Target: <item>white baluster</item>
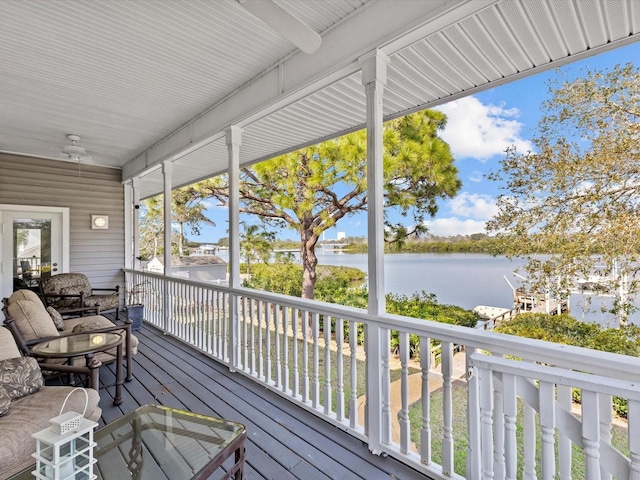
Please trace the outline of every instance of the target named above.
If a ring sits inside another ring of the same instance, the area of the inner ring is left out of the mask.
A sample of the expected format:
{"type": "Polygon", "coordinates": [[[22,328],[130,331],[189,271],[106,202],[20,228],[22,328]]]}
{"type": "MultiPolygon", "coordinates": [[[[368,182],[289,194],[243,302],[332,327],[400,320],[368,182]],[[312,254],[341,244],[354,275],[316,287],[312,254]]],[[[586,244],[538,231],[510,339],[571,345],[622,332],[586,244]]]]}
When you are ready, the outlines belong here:
{"type": "Polygon", "coordinates": [[[453,474],[453,454],[454,450],[453,429],[453,412],[452,389],[453,350],[451,342],[441,342],[441,349],[442,360],[441,368],[443,379],[443,424],[442,459],[443,473],[449,476],[453,474]]]}
{"type": "Polygon", "coordinates": [[[299,395],[299,369],[298,346],[298,317],[299,313],[297,309],[292,309],[292,348],[293,376],[292,383],[293,381],[292,394],[296,399],[299,395]]]}
{"type": "Polygon", "coordinates": [[[601,476],[600,453],[599,454],[600,442],[600,417],[599,394],[595,392],[589,391],[583,389],[581,394],[582,414],[582,432],[584,447],[586,475],[586,480],[600,480],[601,476]]]}
{"type": "MultiPolygon", "coordinates": [[[[571,480],[572,450],[571,440],[560,431],[558,437],[558,446],[559,480],[571,480]]],[[[557,385],[557,402],[561,408],[571,414],[572,404],[572,396],[571,387],[562,385],[557,385]]]]}
{"type": "MultiPolygon", "coordinates": [[[[603,444],[611,445],[612,433],[611,431],[612,427],[613,399],[611,395],[600,394],[599,400],[600,420],[600,443],[603,444]]],[[[611,480],[613,475],[605,471],[603,467],[601,467],[601,480],[611,480]]]]}
{"type": "Polygon", "coordinates": [[[516,480],[517,474],[517,458],[518,454],[517,449],[516,424],[517,418],[517,404],[516,381],[515,375],[502,373],[502,384],[503,396],[502,394],[504,417],[504,426],[505,436],[504,440],[505,450],[505,456],[504,475],[507,480],[516,480]]]}
{"type": "Polygon", "coordinates": [[[390,393],[390,329],[380,329],[380,346],[382,375],[381,380],[381,441],[386,444],[391,444],[391,416],[390,393]]]}
{"type": "Polygon", "coordinates": [[[539,386],[539,419],[541,432],[542,452],[542,480],[553,480],[555,477],[555,440],[554,436],[555,422],[555,385],[548,382],[540,381],[539,386]]]}
{"type": "Polygon", "coordinates": [[[257,350],[258,364],[257,366],[258,370],[258,378],[265,380],[266,378],[264,367],[263,336],[263,303],[261,300],[257,300],[256,308],[257,320],[257,332],[258,336],[257,343],[258,352],[257,350]]]}
{"type": "Polygon", "coordinates": [[[490,480],[494,478],[493,466],[494,462],[493,453],[494,449],[493,434],[493,375],[491,371],[480,367],[477,371],[479,385],[479,389],[481,436],[481,446],[482,480],[490,480]]]}
{"type": "MultiPolygon", "coordinates": [[[[495,478],[505,478],[505,422],[503,400],[503,395],[499,381],[494,381],[494,412],[493,416],[494,422],[494,474],[495,478]]],[[[502,378],[502,374],[498,374],[498,379],[502,378]]]]}
{"type": "Polygon", "coordinates": [[[337,362],[337,376],[336,380],[337,384],[336,407],[336,416],[339,421],[343,421],[345,417],[344,406],[344,359],[343,355],[344,335],[344,321],[341,317],[336,320],[336,327],[335,338],[337,345],[337,352],[336,356],[337,362]]]}
{"type": "Polygon", "coordinates": [[[248,317],[248,303],[247,305],[248,298],[245,296],[242,297],[240,319],[242,327],[242,333],[239,342],[242,353],[241,357],[242,359],[242,366],[244,370],[249,370],[249,362],[248,327],[250,319],[246,317],[248,317]]]}
{"type": "Polygon", "coordinates": [[[536,469],[536,430],[535,411],[529,404],[525,404],[523,416],[524,416],[523,424],[524,446],[524,471],[523,480],[537,480],[536,469]]]}
{"type": "Polygon", "coordinates": [[[628,414],[627,418],[628,422],[628,438],[630,465],[630,480],[640,480],[640,433],[635,429],[640,426],[640,402],[629,399],[628,402],[628,414]]]}
{"type": "Polygon", "coordinates": [[[265,302],[265,330],[266,342],[265,340],[266,348],[266,372],[265,370],[266,381],[269,385],[273,380],[272,369],[273,368],[272,361],[272,354],[271,342],[272,333],[271,335],[272,328],[271,323],[271,314],[274,309],[274,305],[269,302],[265,302]]]}
{"type": "Polygon", "coordinates": [[[290,310],[289,307],[283,307],[283,349],[282,376],[282,391],[286,393],[289,391],[290,372],[289,371],[289,314],[290,310]]]}
{"type": "Polygon", "coordinates": [[[324,407],[324,411],[325,415],[329,415],[332,411],[332,396],[331,373],[331,323],[332,319],[327,314],[324,318],[323,326],[323,330],[325,346],[325,384],[324,407]]]}
{"type": "Polygon", "coordinates": [[[357,374],[357,350],[358,324],[354,321],[349,321],[349,336],[350,354],[351,394],[349,408],[350,426],[353,430],[358,427],[358,398],[357,383],[358,379],[357,374]]]}
{"type": "Polygon", "coordinates": [[[318,313],[313,313],[312,318],[313,355],[312,389],[312,406],[315,408],[319,408],[320,404],[320,386],[319,371],[320,367],[319,362],[319,317],[318,313]]]}
{"type": "Polygon", "coordinates": [[[427,337],[420,337],[420,356],[421,378],[421,405],[422,411],[420,437],[420,455],[422,463],[428,465],[431,463],[431,433],[430,410],[430,400],[429,373],[431,366],[431,339],[427,337]]]}
{"type": "Polygon", "coordinates": [[[409,381],[408,377],[409,345],[409,334],[406,332],[400,332],[399,337],[400,356],[401,368],[401,407],[399,415],[400,435],[400,442],[401,452],[405,454],[409,453],[410,447],[410,425],[408,411],[409,413],[409,390],[408,385],[409,381]]]}
{"type": "Polygon", "coordinates": [[[275,384],[278,388],[282,386],[282,370],[281,359],[280,336],[280,308],[278,305],[274,305],[274,324],[275,346],[276,373],[275,384]]]}
{"type": "Polygon", "coordinates": [[[308,403],[310,398],[309,383],[309,323],[310,313],[303,309],[301,312],[303,356],[303,366],[302,397],[303,402],[308,403]]]}

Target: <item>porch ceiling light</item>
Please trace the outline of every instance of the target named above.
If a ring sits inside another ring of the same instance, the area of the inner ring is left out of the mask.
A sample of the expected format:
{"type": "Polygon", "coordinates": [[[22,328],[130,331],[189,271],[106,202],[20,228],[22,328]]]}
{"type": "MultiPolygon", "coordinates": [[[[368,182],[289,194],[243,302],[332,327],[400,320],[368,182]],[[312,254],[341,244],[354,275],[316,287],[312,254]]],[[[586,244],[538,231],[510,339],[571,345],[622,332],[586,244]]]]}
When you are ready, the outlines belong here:
{"type": "Polygon", "coordinates": [[[91,229],[108,229],[109,227],[109,219],[108,215],[104,215],[92,214],[91,217],[91,229]]]}

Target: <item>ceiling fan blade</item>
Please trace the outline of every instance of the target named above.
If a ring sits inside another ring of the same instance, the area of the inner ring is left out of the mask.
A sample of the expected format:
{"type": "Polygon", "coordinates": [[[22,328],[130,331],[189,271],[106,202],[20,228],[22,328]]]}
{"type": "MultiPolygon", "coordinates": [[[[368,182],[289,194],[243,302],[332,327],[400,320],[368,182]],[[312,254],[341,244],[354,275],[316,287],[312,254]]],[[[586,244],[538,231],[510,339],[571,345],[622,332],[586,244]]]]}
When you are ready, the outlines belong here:
{"type": "Polygon", "coordinates": [[[314,30],[281,7],[272,0],[238,0],[241,5],[256,17],[272,28],[280,35],[291,42],[307,54],[313,54],[319,47],[321,42],[321,38],[314,30]]]}

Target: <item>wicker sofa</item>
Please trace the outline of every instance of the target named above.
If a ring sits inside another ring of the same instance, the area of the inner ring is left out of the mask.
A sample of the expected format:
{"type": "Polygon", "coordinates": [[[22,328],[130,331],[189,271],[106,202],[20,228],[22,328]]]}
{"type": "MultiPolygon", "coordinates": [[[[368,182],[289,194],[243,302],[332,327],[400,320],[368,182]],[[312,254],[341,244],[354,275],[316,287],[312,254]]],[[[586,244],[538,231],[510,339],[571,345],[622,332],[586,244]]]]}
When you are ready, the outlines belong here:
{"type": "MultiPolygon", "coordinates": [[[[0,430],[2,438],[0,445],[0,479],[5,479],[36,463],[31,455],[35,450],[35,441],[30,435],[49,426],[49,419],[59,415],[64,400],[74,388],[63,386],[43,386],[44,381],[38,363],[31,357],[22,357],[11,332],[0,326],[0,413],[4,413],[0,418],[0,430]]],[[[92,389],[83,389],[87,392],[88,400],[85,417],[94,421],[99,420],[102,412],[99,406],[99,396],[97,391],[92,389]]],[[[75,391],[69,398],[64,411],[84,412],[85,404],[85,396],[75,391]]]]}

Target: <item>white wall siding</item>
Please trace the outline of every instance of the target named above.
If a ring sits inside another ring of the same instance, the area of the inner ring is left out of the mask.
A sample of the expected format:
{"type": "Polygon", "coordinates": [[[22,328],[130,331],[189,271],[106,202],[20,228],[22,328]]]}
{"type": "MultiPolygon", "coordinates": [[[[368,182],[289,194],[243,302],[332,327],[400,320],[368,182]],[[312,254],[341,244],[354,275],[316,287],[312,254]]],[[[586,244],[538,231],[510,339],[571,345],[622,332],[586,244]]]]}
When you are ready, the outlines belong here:
{"type": "Polygon", "coordinates": [[[87,165],[64,162],[0,153],[0,204],[68,207],[70,211],[70,271],[86,273],[94,287],[112,287],[116,284],[124,285],[124,279],[120,269],[124,266],[124,188],[121,182],[121,170],[87,165]],[[91,230],[90,225],[91,214],[103,214],[109,216],[109,230],[91,230]]]}

